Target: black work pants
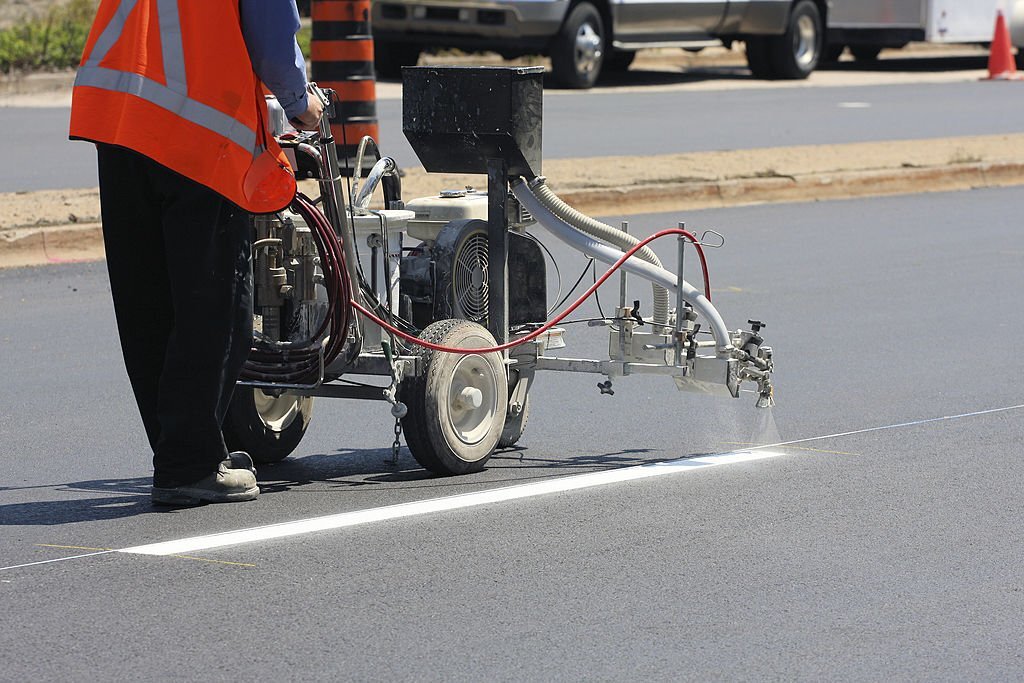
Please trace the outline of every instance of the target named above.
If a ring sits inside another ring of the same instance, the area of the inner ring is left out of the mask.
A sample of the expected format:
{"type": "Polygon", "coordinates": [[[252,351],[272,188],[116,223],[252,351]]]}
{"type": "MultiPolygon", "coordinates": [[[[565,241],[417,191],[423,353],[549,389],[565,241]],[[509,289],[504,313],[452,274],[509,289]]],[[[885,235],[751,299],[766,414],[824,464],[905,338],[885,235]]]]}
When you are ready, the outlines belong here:
{"type": "Polygon", "coordinates": [[[101,211],[107,263],[118,329],[126,368],[154,456],[154,486],[169,487],[195,482],[216,470],[220,461],[228,456],[220,428],[236,382],[252,342],[252,302],[251,239],[248,214],[212,190],[178,174],[135,152],[103,144],[98,146],[101,211]]]}

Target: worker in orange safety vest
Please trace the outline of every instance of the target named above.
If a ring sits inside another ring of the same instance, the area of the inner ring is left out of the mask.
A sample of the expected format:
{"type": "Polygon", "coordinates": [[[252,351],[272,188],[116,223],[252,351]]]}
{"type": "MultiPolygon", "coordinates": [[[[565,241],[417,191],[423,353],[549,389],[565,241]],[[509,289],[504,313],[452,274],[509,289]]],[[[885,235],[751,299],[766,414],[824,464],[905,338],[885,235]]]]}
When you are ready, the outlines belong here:
{"type": "Polygon", "coordinates": [[[321,100],[308,94],[304,60],[294,38],[300,24],[294,0],[244,0],[210,2],[195,0],[101,0],[74,85],[69,137],[97,144],[102,224],[111,290],[124,360],[153,455],[153,503],[183,505],[254,499],[260,493],[251,460],[243,453],[228,454],[220,428],[252,339],[251,214],[279,211],[291,202],[296,192],[294,173],[269,131],[263,84],[272,91],[296,127],[315,130],[323,113],[321,100]]]}

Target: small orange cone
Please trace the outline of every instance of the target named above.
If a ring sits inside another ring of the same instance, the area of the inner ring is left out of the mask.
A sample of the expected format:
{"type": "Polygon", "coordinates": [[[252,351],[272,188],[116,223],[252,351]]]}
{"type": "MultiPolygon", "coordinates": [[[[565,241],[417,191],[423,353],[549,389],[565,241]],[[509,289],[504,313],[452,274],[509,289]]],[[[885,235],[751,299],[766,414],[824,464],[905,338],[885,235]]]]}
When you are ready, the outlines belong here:
{"type": "Polygon", "coordinates": [[[997,15],[994,35],[991,45],[988,66],[988,77],[984,80],[1018,80],[1022,77],[1017,71],[1008,29],[1002,12],[997,10],[997,15]]]}

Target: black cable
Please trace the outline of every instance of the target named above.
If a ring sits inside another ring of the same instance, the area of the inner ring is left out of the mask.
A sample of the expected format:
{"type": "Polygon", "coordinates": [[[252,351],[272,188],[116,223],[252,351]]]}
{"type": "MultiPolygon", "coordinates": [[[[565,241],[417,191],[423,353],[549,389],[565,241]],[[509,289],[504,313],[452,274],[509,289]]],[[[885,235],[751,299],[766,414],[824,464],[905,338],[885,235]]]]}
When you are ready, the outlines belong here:
{"type": "MultiPolygon", "coordinates": [[[[543,242],[527,231],[520,233],[535,243],[547,254],[550,261],[555,270],[558,284],[555,299],[561,296],[562,284],[562,280],[559,267],[556,260],[551,252],[543,242]]],[[[565,299],[548,309],[546,314],[548,317],[564,303],[565,299]]]]}
{"type": "Polygon", "coordinates": [[[580,275],[570,291],[555,306],[552,310],[556,310],[562,307],[569,298],[573,296],[573,295],[580,285],[587,273],[593,263],[593,259],[588,257],[588,261],[580,275]]]}
{"type": "MultiPolygon", "coordinates": [[[[595,301],[600,315],[603,319],[605,316],[602,309],[599,296],[599,288],[594,291],[595,301]]],[[[593,281],[596,285],[597,280],[596,271],[596,260],[592,259],[591,263],[593,275],[593,281]]]]}

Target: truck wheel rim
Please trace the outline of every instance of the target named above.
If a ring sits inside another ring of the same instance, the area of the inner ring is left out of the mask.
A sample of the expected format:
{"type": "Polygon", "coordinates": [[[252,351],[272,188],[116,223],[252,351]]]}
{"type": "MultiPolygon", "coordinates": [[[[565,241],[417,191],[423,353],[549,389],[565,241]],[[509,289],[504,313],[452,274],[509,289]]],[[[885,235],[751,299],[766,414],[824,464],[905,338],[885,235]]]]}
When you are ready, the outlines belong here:
{"type": "Polygon", "coordinates": [[[472,445],[480,442],[489,431],[497,409],[497,381],[493,369],[483,356],[476,355],[466,355],[461,358],[453,371],[448,392],[448,421],[453,433],[463,444],[472,445]]]}
{"type": "Polygon", "coordinates": [[[278,432],[283,431],[293,422],[299,411],[300,398],[289,394],[283,394],[275,397],[259,389],[254,389],[254,402],[256,410],[261,420],[268,429],[278,432]]]}
{"type": "Polygon", "coordinates": [[[812,17],[804,15],[799,17],[797,23],[797,29],[794,36],[794,47],[796,62],[802,67],[806,67],[812,64],[816,58],[817,42],[817,31],[815,23],[812,17]]]}
{"type": "Polygon", "coordinates": [[[575,61],[578,72],[582,74],[589,74],[595,70],[602,55],[601,44],[601,38],[590,23],[583,23],[578,30],[575,39],[575,61]]]}

